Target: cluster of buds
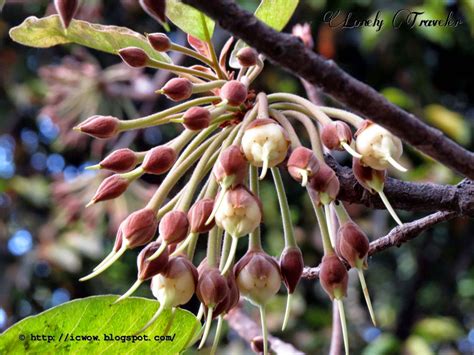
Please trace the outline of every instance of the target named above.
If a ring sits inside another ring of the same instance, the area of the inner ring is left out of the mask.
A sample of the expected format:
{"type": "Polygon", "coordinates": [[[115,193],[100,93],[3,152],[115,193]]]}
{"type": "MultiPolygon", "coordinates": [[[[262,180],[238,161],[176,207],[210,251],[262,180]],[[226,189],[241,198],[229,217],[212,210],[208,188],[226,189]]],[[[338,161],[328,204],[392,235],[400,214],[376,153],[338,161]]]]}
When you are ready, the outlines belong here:
{"type": "MultiPolygon", "coordinates": [[[[212,55],[211,44],[190,36],[188,40],[195,51],[174,43],[163,33],[147,34],[148,42],[156,52],[179,51],[201,61],[203,65],[184,67],[152,59],[143,48],[131,47],[123,48],[118,53],[124,62],[134,68],[152,67],[172,71],[180,76],[170,80],[157,92],[180,104],[155,114],[125,121],[109,116],[92,116],[75,129],[99,139],[111,138],[124,131],[172,123],[182,123],[185,129],[179,136],[168,143],[143,152],[135,152],[127,148],[116,150],[92,168],[109,170],[115,173],[104,180],[90,203],[95,203],[115,198],[123,193],[131,183],[144,174],[167,174],[146,207],[131,214],[120,226],[112,252],[84,280],[97,276],[115,262],[126,250],[146,245],[137,258],[138,273],[136,282],[118,301],[127,298],[144,282],[151,279],[151,291],[160,303],[160,309],[141,330],[148,328],[164,310],[186,304],[195,293],[207,313],[205,329],[201,342],[203,347],[214,317],[219,319],[237,305],[241,295],[260,308],[264,336],[252,342],[254,348],[269,354],[265,323],[265,306],[284,284],[288,292],[288,300],[283,329],[287,323],[290,297],[296,290],[303,273],[303,255],[296,242],[280,170],[286,167],[289,175],[308,190],[320,227],[324,248],[319,277],[321,285],[330,298],[338,303],[344,331],[344,342],[348,353],[347,333],[342,299],[346,296],[348,279],[347,266],[358,270],[372,319],[375,321],[362,270],[367,267],[368,239],[362,230],[352,221],[338,201],[340,183],[337,174],[324,160],[323,145],[330,150],[345,150],[353,156],[353,172],[360,184],[371,192],[378,193],[396,220],[400,223],[383,192],[383,183],[389,166],[404,170],[398,162],[402,152],[401,141],[382,127],[344,111],[317,106],[302,98],[289,94],[255,95],[248,89],[262,68],[263,60],[253,48],[241,48],[235,55],[241,69],[236,74],[226,67],[228,48],[224,49],[217,64],[212,55]],[[260,225],[263,219],[262,205],[259,196],[259,180],[264,179],[271,170],[279,202],[286,245],[278,260],[264,252],[260,236],[260,225]],[[311,138],[311,149],[302,146],[286,115],[301,118],[311,138]],[[207,255],[197,270],[193,263],[197,238],[202,234],[208,234],[207,255]],[[186,186],[173,197],[168,195],[192,166],[196,166],[186,186]],[[247,253],[235,263],[238,241],[249,235],[247,253]],[[340,226],[335,237],[332,232],[330,214],[334,209],[337,213],[340,226]],[[322,125],[321,136],[317,135],[312,118],[322,125]],[[358,129],[355,141],[349,123],[358,129]],[[201,190],[195,202],[191,205],[199,186],[201,190]],[[279,107],[292,108],[286,111],[278,111],[279,107]],[[224,243],[219,243],[224,231],[224,243]]],[[[164,24],[164,1],[140,1],[141,6],[153,17],[164,24]]],[[[65,2],[56,1],[66,28],[77,6],[64,6],[65,2]]]]}

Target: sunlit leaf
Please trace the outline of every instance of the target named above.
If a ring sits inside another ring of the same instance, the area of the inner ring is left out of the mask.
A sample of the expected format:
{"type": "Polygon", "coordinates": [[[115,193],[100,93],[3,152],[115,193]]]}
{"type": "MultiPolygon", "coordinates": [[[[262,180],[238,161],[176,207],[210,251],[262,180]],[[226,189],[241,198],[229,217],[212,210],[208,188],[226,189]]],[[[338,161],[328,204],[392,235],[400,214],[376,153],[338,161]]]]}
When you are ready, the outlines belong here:
{"type": "Polygon", "coordinates": [[[255,13],[255,16],[264,22],[271,27],[278,31],[282,30],[291,18],[300,0],[262,0],[261,4],[260,4],[255,13]]]}
{"type": "Polygon", "coordinates": [[[138,335],[146,335],[149,340],[134,340],[120,337],[131,336],[137,333],[155,313],[159,305],[157,301],[133,297],[116,304],[112,303],[119,297],[110,295],[84,298],[69,302],[48,310],[35,316],[29,317],[17,323],[0,335],[0,354],[50,354],[54,353],[61,354],[80,354],[84,353],[95,354],[103,353],[110,354],[178,354],[185,348],[197,322],[196,318],[190,312],[180,309],[176,310],[174,318],[167,332],[166,329],[171,318],[171,311],[164,311],[155,323],[143,333],[138,335]],[[50,336],[49,341],[35,341],[33,336],[50,336]],[[114,338],[118,336],[118,340],[107,341],[105,335],[114,338]],[[71,339],[71,337],[85,337],[84,340],[71,339]],[[159,338],[168,335],[167,339],[159,338]]]}
{"type": "Polygon", "coordinates": [[[445,317],[434,317],[432,318],[426,318],[420,321],[415,325],[414,329],[414,333],[418,335],[428,341],[439,342],[454,341],[458,339],[463,335],[463,331],[461,327],[457,321],[453,318],[445,317]]]}
{"type": "Polygon", "coordinates": [[[425,107],[424,111],[426,119],[432,124],[440,129],[455,140],[462,144],[468,144],[471,139],[470,130],[471,130],[469,122],[460,114],[437,104],[432,104],[425,107]]]}
{"type": "Polygon", "coordinates": [[[40,48],[46,48],[62,44],[74,43],[91,48],[109,53],[116,54],[119,49],[130,46],[139,47],[146,51],[149,56],[155,60],[170,63],[170,59],[166,54],[155,51],[148,43],[144,36],[125,27],[109,26],[94,24],[80,20],[72,20],[66,32],[61,24],[58,15],[53,15],[44,18],[28,17],[23,23],[18,26],[14,27],[10,30],[10,37],[15,41],[23,45],[40,48]]]}
{"type": "Polygon", "coordinates": [[[393,87],[387,87],[381,91],[381,94],[388,100],[394,104],[401,107],[405,109],[412,109],[414,105],[414,102],[412,98],[403,91],[400,89],[393,87]]]}
{"type": "Polygon", "coordinates": [[[209,36],[212,37],[215,25],[214,21],[193,7],[186,5],[177,0],[166,0],[166,15],[170,20],[174,24],[186,33],[202,40],[206,40],[204,23],[206,25],[209,33],[209,36]]]}

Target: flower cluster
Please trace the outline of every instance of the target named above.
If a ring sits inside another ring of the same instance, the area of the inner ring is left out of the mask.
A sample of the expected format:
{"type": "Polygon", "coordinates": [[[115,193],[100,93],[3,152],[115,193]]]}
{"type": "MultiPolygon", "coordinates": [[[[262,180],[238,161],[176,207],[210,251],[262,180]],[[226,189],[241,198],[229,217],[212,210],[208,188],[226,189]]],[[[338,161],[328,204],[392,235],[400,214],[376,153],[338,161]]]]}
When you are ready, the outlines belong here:
{"type": "MultiPolygon", "coordinates": [[[[182,125],[181,133],[173,140],[144,152],[135,152],[127,148],[114,151],[93,168],[109,170],[114,173],[104,180],[88,205],[120,197],[143,174],[166,175],[146,206],[128,216],[120,225],[113,250],[84,280],[97,276],[119,259],[127,250],[144,246],[137,259],[138,274],[136,282],[118,301],[130,296],[144,281],[151,280],[151,291],[160,303],[160,308],[141,331],[150,326],[164,310],[184,305],[196,294],[202,305],[197,318],[206,317],[200,345],[204,347],[212,322],[216,317],[221,324],[224,315],[237,305],[241,296],[260,308],[264,338],[258,340],[264,353],[268,353],[265,308],[270,299],[277,294],[283,284],[287,288],[288,300],[283,325],[285,329],[289,317],[290,301],[303,273],[303,254],[296,242],[281,173],[286,170],[292,178],[306,189],[320,227],[324,250],[320,271],[320,283],[330,298],[338,303],[347,354],[348,345],[343,302],[347,292],[348,268],[356,268],[373,322],[375,320],[363,273],[366,267],[369,245],[367,236],[349,216],[338,198],[340,183],[335,171],[325,162],[323,150],[344,150],[353,156],[353,171],[359,183],[371,193],[378,193],[395,220],[401,224],[383,192],[387,168],[392,167],[404,171],[398,160],[403,152],[400,140],[382,127],[343,110],[316,105],[296,95],[281,93],[255,95],[251,85],[263,68],[264,60],[253,48],[245,47],[234,54],[241,68],[230,72],[227,66],[231,38],[218,59],[210,40],[204,41],[188,36],[194,50],[175,44],[163,33],[148,34],[149,45],[157,51],[179,51],[200,61],[200,65],[188,67],[162,63],[151,58],[143,49],[136,47],[123,48],[118,53],[121,59],[132,68],[147,67],[168,70],[177,75],[156,92],[179,104],[160,112],[129,120],[122,120],[112,116],[92,116],[74,129],[98,139],[109,139],[126,131],[173,123],[182,125]],[[259,182],[271,172],[280,207],[286,245],[278,259],[265,253],[260,236],[260,226],[263,220],[262,205],[259,196],[259,182]],[[289,121],[294,118],[304,123],[311,141],[311,148],[304,147],[289,121]],[[196,267],[194,258],[198,237],[207,238],[206,258],[196,267]],[[189,170],[190,178],[182,190],[171,197],[171,190],[189,170]],[[236,254],[238,242],[248,241],[248,251],[239,259],[236,254]],[[331,213],[337,214],[339,227],[335,234],[331,213]]],[[[164,18],[154,4],[161,2],[139,1],[147,12],[162,22],[164,18]]],[[[65,8],[63,22],[66,27],[71,21],[71,8],[65,8]]]]}

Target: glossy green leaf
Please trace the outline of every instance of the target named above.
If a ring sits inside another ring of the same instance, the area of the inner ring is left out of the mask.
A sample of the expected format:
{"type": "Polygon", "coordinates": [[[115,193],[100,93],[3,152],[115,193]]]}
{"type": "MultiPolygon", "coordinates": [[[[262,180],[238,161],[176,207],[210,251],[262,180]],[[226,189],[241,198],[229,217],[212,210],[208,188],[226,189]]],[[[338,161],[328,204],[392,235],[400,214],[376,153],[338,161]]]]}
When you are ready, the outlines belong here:
{"type": "Polygon", "coordinates": [[[155,60],[170,63],[170,59],[166,54],[155,51],[148,43],[144,36],[125,27],[109,26],[94,24],[80,20],[73,20],[67,30],[64,30],[57,14],[43,18],[29,17],[21,24],[15,27],[10,30],[10,36],[14,41],[27,46],[42,48],[46,48],[62,44],[74,43],[91,48],[109,53],[116,54],[119,49],[130,46],[139,47],[146,51],[149,56],[155,60]]]}
{"type": "Polygon", "coordinates": [[[278,31],[282,30],[288,22],[292,16],[300,0],[262,0],[261,4],[260,4],[255,13],[255,16],[264,22],[271,27],[278,31]]]}
{"type": "Polygon", "coordinates": [[[215,25],[214,21],[196,9],[177,0],[166,0],[166,15],[170,20],[174,24],[186,33],[205,41],[206,39],[205,29],[204,25],[206,25],[209,33],[209,36],[212,37],[215,25]]]}
{"type": "Polygon", "coordinates": [[[26,353],[43,354],[81,354],[85,353],[94,354],[177,354],[184,349],[197,324],[197,319],[190,312],[180,309],[176,310],[174,318],[168,330],[166,330],[171,317],[171,311],[164,311],[155,323],[144,332],[138,335],[142,336],[141,340],[136,338],[134,343],[131,337],[144,326],[157,310],[159,305],[157,301],[141,298],[132,297],[117,304],[112,304],[118,297],[109,295],[85,298],[72,301],[61,305],[34,316],[25,319],[17,323],[0,335],[0,354],[22,354],[26,353]],[[111,337],[116,340],[107,340],[106,336],[111,337]],[[150,339],[145,341],[144,336],[150,339]],[[165,338],[160,336],[170,336],[165,338]]]}

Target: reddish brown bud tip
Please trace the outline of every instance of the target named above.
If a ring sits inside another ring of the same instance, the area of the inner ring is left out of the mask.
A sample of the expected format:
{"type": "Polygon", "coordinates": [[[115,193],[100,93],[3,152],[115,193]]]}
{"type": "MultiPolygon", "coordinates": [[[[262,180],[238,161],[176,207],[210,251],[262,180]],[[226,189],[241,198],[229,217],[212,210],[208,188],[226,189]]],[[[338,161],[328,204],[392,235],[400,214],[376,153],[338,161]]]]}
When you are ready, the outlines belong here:
{"type": "Polygon", "coordinates": [[[121,249],[123,242],[123,237],[122,226],[119,226],[118,231],[117,229],[116,237],[114,243],[113,251],[117,252],[121,249]]]}
{"type": "Polygon", "coordinates": [[[170,211],[163,216],[159,225],[159,234],[164,241],[169,244],[178,243],[185,239],[188,234],[189,230],[189,222],[186,213],[182,211],[170,211]]]}
{"type": "Polygon", "coordinates": [[[384,184],[386,176],[386,170],[377,170],[372,168],[368,166],[363,165],[360,159],[353,158],[353,162],[352,169],[355,177],[359,183],[366,189],[373,194],[383,189],[384,184]]]}
{"type": "Polygon", "coordinates": [[[322,260],[320,270],[319,277],[321,285],[325,291],[330,297],[332,299],[339,299],[344,298],[347,292],[348,278],[348,273],[346,268],[342,262],[337,255],[333,254],[331,255],[325,255],[322,260]]]}
{"type": "Polygon", "coordinates": [[[248,47],[246,47],[239,50],[236,55],[240,65],[243,67],[249,67],[253,66],[257,64],[258,57],[258,53],[255,49],[248,47]]]}
{"type": "Polygon", "coordinates": [[[138,275],[138,279],[143,281],[147,280],[160,273],[164,271],[167,265],[168,261],[169,254],[166,248],[157,258],[150,261],[147,259],[151,256],[158,250],[161,245],[159,242],[152,242],[147,245],[139,254],[137,259],[138,275]]]}
{"type": "Polygon", "coordinates": [[[91,201],[95,203],[102,201],[113,199],[119,196],[124,192],[125,192],[129,184],[129,180],[128,180],[120,175],[116,174],[110,176],[103,180],[103,181],[99,186],[96,192],[91,201]]]}
{"type": "Polygon", "coordinates": [[[226,279],[220,272],[217,268],[208,267],[208,266],[206,267],[200,268],[198,282],[196,290],[196,294],[199,300],[208,308],[212,307],[213,308],[227,297],[229,291],[228,288],[228,284],[226,279]]]}
{"type": "Polygon", "coordinates": [[[185,256],[175,256],[177,257],[170,258],[167,266],[163,274],[165,278],[175,279],[179,277],[184,273],[191,273],[192,277],[194,281],[193,293],[199,277],[197,269],[189,259],[185,256]]]}
{"type": "Polygon", "coordinates": [[[142,68],[146,66],[149,60],[147,53],[143,49],[136,47],[128,47],[119,50],[118,53],[122,60],[128,65],[133,68],[142,68]]]}
{"type": "Polygon", "coordinates": [[[119,124],[120,122],[118,118],[110,116],[104,116],[96,115],[90,117],[83,122],[78,125],[75,129],[87,134],[96,138],[103,139],[111,138],[117,134],[119,130],[119,124]]]}
{"type": "Polygon", "coordinates": [[[278,292],[281,284],[281,278],[279,266],[275,259],[262,251],[256,251],[250,250],[244,256],[234,267],[234,272],[240,292],[245,297],[258,306],[266,304],[272,296],[278,292]]]}
{"type": "Polygon", "coordinates": [[[69,27],[70,23],[74,16],[78,8],[78,1],[76,0],[55,0],[54,2],[55,6],[60,18],[63,27],[67,29],[69,27]]]}
{"type": "Polygon", "coordinates": [[[155,33],[151,34],[148,34],[147,37],[148,41],[150,44],[156,51],[161,52],[165,52],[170,50],[172,45],[170,40],[168,36],[166,34],[162,33],[155,33]]]}
{"type": "Polygon", "coordinates": [[[288,290],[289,294],[293,293],[301,277],[303,271],[304,265],[303,257],[301,250],[297,247],[288,247],[283,250],[280,259],[280,268],[282,276],[283,281],[288,290]]]}
{"type": "Polygon", "coordinates": [[[164,173],[170,170],[174,163],[176,159],[176,153],[174,149],[170,147],[166,146],[158,146],[148,151],[145,156],[142,166],[143,169],[146,173],[159,175],[164,173]]]}
{"type": "Polygon", "coordinates": [[[176,101],[180,101],[188,99],[192,95],[193,85],[191,81],[185,78],[174,78],[169,80],[161,90],[170,100],[176,101]]]}
{"type": "Polygon", "coordinates": [[[334,170],[324,163],[321,163],[319,171],[311,178],[309,184],[310,192],[314,193],[316,192],[315,196],[318,204],[327,204],[336,199],[339,193],[340,185],[339,180],[334,170]]]}
{"type": "Polygon", "coordinates": [[[139,0],[139,2],[141,6],[146,13],[157,21],[161,23],[165,23],[166,21],[165,13],[166,11],[166,0],[139,0]]]}
{"type": "Polygon", "coordinates": [[[253,351],[257,354],[262,354],[264,351],[264,341],[263,336],[259,336],[261,335],[257,336],[256,336],[252,339],[250,344],[251,346],[252,351],[253,351]]]}
{"type": "Polygon", "coordinates": [[[232,145],[222,151],[213,169],[213,173],[217,182],[224,184],[227,187],[234,187],[240,184],[244,181],[247,172],[248,164],[242,151],[237,145],[232,145]]]}
{"type": "Polygon", "coordinates": [[[223,100],[227,100],[227,103],[232,106],[238,106],[244,103],[247,97],[247,88],[244,84],[239,81],[235,80],[231,80],[222,87],[220,92],[220,96],[223,100]]]}
{"type": "Polygon", "coordinates": [[[101,168],[110,170],[119,173],[127,172],[134,168],[137,164],[138,160],[135,152],[127,148],[123,148],[115,151],[110,154],[99,163],[101,168]]]}
{"type": "Polygon", "coordinates": [[[214,310],[213,315],[217,316],[223,313],[228,313],[232,309],[238,305],[240,298],[240,294],[234,274],[231,272],[227,274],[227,284],[228,292],[225,298],[216,306],[214,310]]]}
{"type": "Polygon", "coordinates": [[[323,126],[321,133],[321,138],[323,143],[328,149],[333,150],[345,150],[340,143],[344,142],[350,145],[352,141],[352,133],[350,127],[345,122],[339,121],[332,121],[332,122],[323,126]]]}
{"type": "Polygon", "coordinates": [[[130,249],[149,243],[153,238],[156,232],[158,224],[158,221],[156,217],[156,213],[152,210],[147,208],[143,208],[130,214],[122,223],[121,227],[124,239],[125,239],[127,244],[130,249]]]}
{"type": "Polygon", "coordinates": [[[312,150],[304,147],[299,147],[294,149],[289,158],[287,163],[288,171],[293,178],[297,181],[301,183],[303,179],[310,178],[318,172],[320,164],[312,150]]]}
{"type": "Polygon", "coordinates": [[[191,208],[188,213],[188,219],[190,223],[190,231],[193,233],[205,233],[210,231],[214,227],[215,223],[214,218],[208,225],[206,222],[209,218],[213,209],[214,205],[214,200],[209,198],[198,200],[191,208]]]}
{"type": "Polygon", "coordinates": [[[183,118],[183,124],[187,129],[196,131],[201,130],[208,127],[211,121],[211,116],[210,111],[206,109],[198,106],[196,106],[189,109],[184,113],[183,118]]]}
{"type": "Polygon", "coordinates": [[[366,267],[369,248],[369,241],[366,235],[358,225],[352,221],[348,221],[340,226],[337,235],[337,239],[336,248],[338,255],[347,261],[351,267],[360,268],[366,267]]]}

